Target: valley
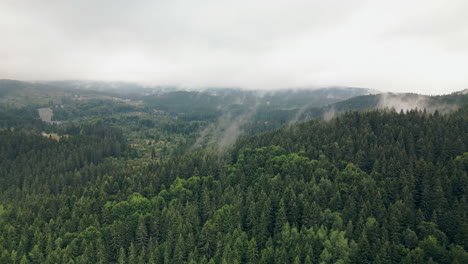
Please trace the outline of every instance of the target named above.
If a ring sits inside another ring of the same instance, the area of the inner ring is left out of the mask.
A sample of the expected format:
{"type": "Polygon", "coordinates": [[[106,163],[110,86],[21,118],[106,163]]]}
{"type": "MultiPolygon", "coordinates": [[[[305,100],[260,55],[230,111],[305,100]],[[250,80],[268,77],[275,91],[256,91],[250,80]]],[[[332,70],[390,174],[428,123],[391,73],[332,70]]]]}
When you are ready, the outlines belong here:
{"type": "Polygon", "coordinates": [[[320,263],[464,263],[468,256],[466,251],[468,231],[466,211],[468,124],[467,94],[457,93],[436,97],[411,94],[369,94],[368,89],[348,88],[330,88],[314,90],[288,90],[264,92],[230,89],[218,89],[202,91],[165,90],[151,93],[131,93],[60,86],[6,81],[0,81],[0,243],[1,263],[320,263]]]}

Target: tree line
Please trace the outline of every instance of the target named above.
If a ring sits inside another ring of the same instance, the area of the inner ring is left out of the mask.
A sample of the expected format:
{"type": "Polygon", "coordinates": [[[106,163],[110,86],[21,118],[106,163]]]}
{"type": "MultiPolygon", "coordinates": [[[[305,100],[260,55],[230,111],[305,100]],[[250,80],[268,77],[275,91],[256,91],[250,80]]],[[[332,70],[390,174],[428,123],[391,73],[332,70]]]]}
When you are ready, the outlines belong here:
{"type": "Polygon", "coordinates": [[[467,263],[468,230],[466,192],[468,185],[468,107],[448,115],[414,110],[406,113],[387,111],[347,112],[330,121],[313,120],[239,140],[230,152],[220,154],[207,149],[156,161],[141,160],[133,154],[121,130],[97,123],[78,126],[68,131],[71,136],[57,140],[12,129],[0,131],[0,263],[467,263]]]}

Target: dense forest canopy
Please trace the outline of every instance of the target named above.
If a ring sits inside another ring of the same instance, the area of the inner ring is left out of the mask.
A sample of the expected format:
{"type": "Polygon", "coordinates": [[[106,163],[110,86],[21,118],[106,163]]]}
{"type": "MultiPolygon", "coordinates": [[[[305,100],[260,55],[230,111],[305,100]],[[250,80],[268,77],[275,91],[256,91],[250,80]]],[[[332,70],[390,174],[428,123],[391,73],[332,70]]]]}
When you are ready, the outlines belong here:
{"type": "MultiPolygon", "coordinates": [[[[271,103],[258,108],[253,115],[238,114],[250,120],[241,124],[245,134],[232,145],[222,149],[201,144],[199,148],[192,148],[205,130],[208,144],[222,138],[206,128],[215,127],[221,118],[227,119],[225,114],[239,106],[233,103],[215,112],[219,102],[232,102],[233,91],[224,96],[172,91],[168,94],[149,96],[143,104],[102,97],[82,100],[73,95],[26,106],[11,104],[0,105],[0,263],[304,263],[468,263],[468,200],[468,104],[450,113],[422,110],[398,111],[392,110],[350,111],[338,114],[331,120],[319,118],[297,123],[289,122],[298,112],[297,98],[285,107],[279,99],[269,98],[271,103]],[[37,112],[38,107],[50,107],[59,123],[40,122],[37,112]]],[[[455,95],[433,99],[449,104],[465,102],[455,95]]],[[[353,103],[374,97],[368,96],[341,103],[352,110],[353,103]]],[[[329,109],[317,108],[316,117],[329,109]]],[[[3,96],[2,101],[19,102],[3,96]]]]}

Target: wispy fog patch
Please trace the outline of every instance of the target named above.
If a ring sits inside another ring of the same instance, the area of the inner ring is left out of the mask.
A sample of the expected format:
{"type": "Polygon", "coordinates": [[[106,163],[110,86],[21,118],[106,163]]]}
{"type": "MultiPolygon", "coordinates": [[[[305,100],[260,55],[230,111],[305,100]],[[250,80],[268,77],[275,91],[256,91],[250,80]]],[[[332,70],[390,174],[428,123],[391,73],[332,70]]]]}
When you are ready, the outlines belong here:
{"type": "Polygon", "coordinates": [[[399,112],[402,111],[404,112],[415,109],[424,110],[429,113],[437,111],[444,113],[452,112],[458,109],[460,107],[456,104],[450,104],[442,103],[437,101],[432,97],[423,95],[413,94],[400,94],[387,93],[379,95],[379,101],[376,108],[383,109],[394,109],[399,112]]]}
{"type": "Polygon", "coordinates": [[[234,105],[242,105],[244,102],[246,98],[245,94],[244,96],[239,96],[235,97],[232,103],[234,105]]]}
{"type": "Polygon", "coordinates": [[[243,117],[239,118],[236,118],[231,120],[230,124],[224,129],[223,129],[219,139],[215,139],[217,140],[213,143],[217,143],[219,152],[224,150],[231,145],[243,134],[243,129],[242,131],[241,126],[247,122],[246,118],[241,118],[243,117]]]}
{"type": "Polygon", "coordinates": [[[215,130],[216,126],[214,123],[211,123],[200,132],[200,134],[195,141],[195,143],[191,146],[190,151],[193,151],[198,149],[201,148],[206,140],[207,137],[210,133],[211,132],[215,130]]]}
{"type": "Polygon", "coordinates": [[[38,111],[40,117],[42,121],[47,123],[51,123],[51,122],[53,115],[53,110],[49,108],[39,108],[38,111]]]}
{"type": "Polygon", "coordinates": [[[394,109],[399,112],[404,111],[405,112],[412,109],[423,109],[427,108],[428,104],[428,98],[429,97],[415,94],[400,94],[386,93],[379,95],[380,99],[378,103],[377,107],[381,109],[394,109]]]}
{"type": "Polygon", "coordinates": [[[298,110],[291,120],[288,123],[288,125],[291,125],[297,122],[304,113],[311,105],[312,104],[307,104],[303,106],[299,109],[298,110]]]}
{"type": "Polygon", "coordinates": [[[323,120],[327,121],[328,122],[334,118],[336,113],[336,112],[334,107],[332,107],[329,109],[325,112],[324,112],[322,116],[323,120]]]}
{"type": "Polygon", "coordinates": [[[427,112],[432,113],[436,111],[438,111],[442,113],[447,113],[452,112],[458,110],[460,106],[457,104],[436,103],[431,103],[433,104],[428,104],[426,108],[425,108],[427,112]]]}
{"type": "MultiPolygon", "coordinates": [[[[219,137],[213,139],[211,142],[217,144],[219,152],[223,151],[234,143],[239,137],[243,135],[244,131],[242,129],[243,126],[252,120],[253,117],[257,111],[259,104],[257,100],[257,103],[246,112],[240,115],[229,120],[223,120],[223,123],[228,124],[222,127],[221,133],[219,137]]],[[[231,116],[231,114],[228,115],[231,116]]]]}
{"type": "MultiPolygon", "coordinates": [[[[222,115],[218,119],[215,123],[211,123],[200,132],[200,135],[190,149],[191,151],[196,150],[202,147],[206,144],[215,145],[218,151],[222,152],[223,151],[234,143],[238,138],[244,134],[242,127],[252,120],[260,104],[258,100],[257,100],[256,104],[242,114],[236,115],[228,110],[222,115]]],[[[243,104],[245,97],[238,97],[232,104],[243,104]]]]}

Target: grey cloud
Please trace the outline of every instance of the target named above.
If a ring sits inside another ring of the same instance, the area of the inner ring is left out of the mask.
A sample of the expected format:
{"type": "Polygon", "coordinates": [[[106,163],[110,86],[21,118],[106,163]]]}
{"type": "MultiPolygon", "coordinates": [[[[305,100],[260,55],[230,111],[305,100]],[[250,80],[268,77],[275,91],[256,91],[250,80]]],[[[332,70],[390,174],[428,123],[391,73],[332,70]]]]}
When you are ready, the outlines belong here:
{"type": "Polygon", "coordinates": [[[252,1],[203,0],[199,1],[177,0],[158,1],[144,0],[136,1],[114,0],[93,1],[89,0],[73,1],[45,0],[41,1],[5,0],[0,2],[0,30],[2,37],[0,48],[0,77],[29,80],[71,79],[132,81],[191,86],[233,86],[259,89],[310,86],[324,86],[337,85],[366,87],[397,92],[405,91],[424,92],[434,94],[463,89],[467,87],[464,69],[468,68],[468,51],[463,44],[468,42],[467,4],[463,0],[445,1],[438,0],[422,1],[376,1],[362,0],[340,1],[281,0],[273,1],[260,0],[252,1]]]}

